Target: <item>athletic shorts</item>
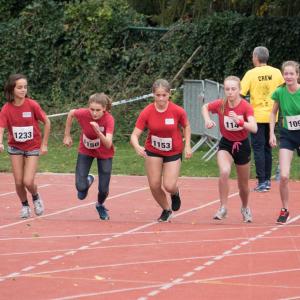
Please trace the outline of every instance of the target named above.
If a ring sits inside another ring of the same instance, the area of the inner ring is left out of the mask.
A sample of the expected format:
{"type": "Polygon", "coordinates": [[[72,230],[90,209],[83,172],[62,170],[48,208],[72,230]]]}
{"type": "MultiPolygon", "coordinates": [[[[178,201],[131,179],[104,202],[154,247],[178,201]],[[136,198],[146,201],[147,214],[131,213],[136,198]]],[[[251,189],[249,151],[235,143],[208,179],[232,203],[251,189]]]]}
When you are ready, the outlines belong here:
{"type": "Polygon", "coordinates": [[[151,152],[147,150],[145,150],[145,151],[148,156],[155,157],[159,157],[163,159],[163,163],[165,163],[175,161],[179,159],[182,160],[182,153],[180,153],[175,155],[169,156],[165,156],[151,152]]]}
{"type": "Polygon", "coordinates": [[[300,148],[299,150],[300,144],[300,130],[289,130],[284,128],[280,128],[280,149],[287,149],[292,151],[296,150],[298,155],[299,157],[300,155],[300,148]]]}
{"type": "Polygon", "coordinates": [[[249,140],[248,138],[244,140],[238,142],[234,142],[226,139],[227,138],[222,137],[219,143],[218,150],[218,151],[223,150],[227,151],[232,157],[236,165],[243,165],[249,163],[251,158],[251,149],[250,145],[249,140]]]}
{"type": "Polygon", "coordinates": [[[31,156],[39,156],[40,154],[40,150],[38,149],[29,151],[25,151],[17,148],[15,147],[8,146],[7,151],[10,155],[22,155],[26,157],[31,156]]]}

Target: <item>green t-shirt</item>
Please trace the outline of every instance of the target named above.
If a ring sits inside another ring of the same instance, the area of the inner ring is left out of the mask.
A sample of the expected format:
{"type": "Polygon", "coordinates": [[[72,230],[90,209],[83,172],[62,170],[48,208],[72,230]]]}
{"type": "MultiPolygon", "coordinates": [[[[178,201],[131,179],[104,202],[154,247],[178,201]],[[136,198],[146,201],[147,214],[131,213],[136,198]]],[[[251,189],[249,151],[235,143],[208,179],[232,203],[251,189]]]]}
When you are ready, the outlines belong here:
{"type": "Polygon", "coordinates": [[[294,93],[290,93],[287,89],[285,85],[282,86],[277,88],[273,93],[271,98],[278,103],[282,117],[283,117],[283,127],[289,130],[300,130],[300,89],[299,89],[294,93]]]}

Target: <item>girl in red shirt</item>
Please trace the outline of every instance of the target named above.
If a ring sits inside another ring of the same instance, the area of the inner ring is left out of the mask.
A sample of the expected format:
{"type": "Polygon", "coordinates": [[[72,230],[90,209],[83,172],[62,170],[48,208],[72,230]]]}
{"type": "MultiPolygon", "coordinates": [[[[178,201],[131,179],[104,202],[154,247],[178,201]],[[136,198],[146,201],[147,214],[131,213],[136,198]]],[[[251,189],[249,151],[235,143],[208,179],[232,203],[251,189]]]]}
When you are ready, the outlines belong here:
{"type": "Polygon", "coordinates": [[[81,131],[76,168],[76,188],[78,192],[78,199],[82,200],[86,198],[89,189],[94,180],[94,176],[89,173],[94,158],[97,158],[98,176],[98,200],[96,204],[96,208],[99,214],[100,219],[104,220],[108,220],[109,216],[104,204],[109,192],[109,186],[112,168],[112,159],[114,155],[113,139],[114,125],[114,118],[110,113],[112,101],[108,96],[103,93],[97,93],[90,96],[88,103],[88,108],[73,109],[69,112],[66,123],[63,143],[68,147],[72,146],[73,142],[70,134],[73,118],[76,118],[81,128],[81,131]]]}
{"type": "Polygon", "coordinates": [[[252,222],[252,216],[250,208],[248,207],[249,189],[248,185],[250,166],[251,150],[248,138],[248,132],[256,133],[257,129],[257,125],[253,113],[253,108],[248,102],[240,97],[240,93],[241,87],[239,78],[234,76],[229,76],[224,81],[225,99],[217,99],[202,106],[202,114],[204,118],[206,128],[211,128],[216,125],[210,118],[209,112],[218,114],[220,131],[222,135],[219,145],[217,160],[220,173],[219,181],[220,207],[214,217],[214,219],[220,220],[226,217],[227,213],[227,207],[229,187],[229,178],[233,161],[236,166],[237,172],[239,192],[242,203],[241,211],[244,222],[252,222]]]}
{"type": "Polygon", "coordinates": [[[22,218],[29,218],[31,213],[30,207],[27,198],[27,189],[32,196],[35,214],[39,216],[43,214],[44,210],[43,202],[38,192],[37,187],[34,181],[40,154],[46,154],[48,150],[47,147],[50,130],[50,122],[48,118],[37,102],[27,97],[27,80],[25,76],[21,74],[14,74],[9,77],[4,87],[4,91],[7,103],[2,107],[0,121],[0,152],[4,151],[3,138],[4,128],[8,129],[8,152],[10,156],[17,194],[22,204],[21,215],[22,218]],[[44,134],[42,139],[39,122],[44,123],[44,134]]]}
{"type": "Polygon", "coordinates": [[[145,166],[148,180],[151,192],[154,198],[163,210],[161,215],[158,219],[159,222],[165,222],[169,220],[173,211],[179,210],[181,203],[177,183],[180,171],[183,148],[187,159],[193,155],[190,146],[191,130],[187,115],[183,108],[170,101],[170,86],[168,82],[162,78],[154,82],[152,89],[154,96],[154,102],[146,107],[140,114],[136,122],[136,125],[131,136],[131,143],[138,155],[145,157],[145,166]],[[139,144],[139,138],[145,128],[149,131],[147,137],[144,147],[139,144]],[[172,210],[171,209],[164,189],[171,194],[172,210]],[[185,139],[185,148],[183,144],[181,129],[185,139]]]}

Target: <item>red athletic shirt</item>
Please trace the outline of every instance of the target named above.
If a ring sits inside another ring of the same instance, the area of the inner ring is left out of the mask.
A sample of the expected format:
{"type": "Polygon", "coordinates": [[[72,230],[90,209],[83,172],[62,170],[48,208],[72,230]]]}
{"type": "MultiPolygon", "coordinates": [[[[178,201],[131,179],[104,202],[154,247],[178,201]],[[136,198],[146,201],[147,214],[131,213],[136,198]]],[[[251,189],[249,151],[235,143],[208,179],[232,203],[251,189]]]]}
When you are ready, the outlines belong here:
{"type": "Polygon", "coordinates": [[[19,149],[25,151],[29,151],[36,150],[40,149],[41,143],[41,131],[39,125],[39,121],[45,123],[46,116],[45,112],[41,109],[40,105],[34,100],[26,98],[21,106],[17,106],[12,103],[8,102],[2,107],[0,118],[0,127],[7,128],[8,130],[8,145],[19,149]]]}
{"type": "Polygon", "coordinates": [[[154,103],[150,104],[143,109],[138,118],[136,122],[136,127],[141,130],[148,129],[148,133],[147,138],[145,144],[145,149],[151,152],[161,155],[166,156],[170,156],[182,153],[183,149],[183,145],[182,136],[181,132],[180,127],[186,127],[188,120],[187,115],[184,109],[170,101],[169,101],[167,110],[163,112],[160,112],[156,110],[154,103]]]}
{"type": "Polygon", "coordinates": [[[109,134],[113,134],[114,130],[114,119],[112,115],[108,112],[104,112],[103,116],[100,119],[96,120],[93,119],[89,109],[85,108],[75,109],[74,115],[80,125],[81,129],[80,141],[78,149],[78,152],[92,157],[104,159],[111,158],[114,156],[114,146],[108,149],[101,143],[99,138],[93,128],[90,122],[95,122],[99,124],[100,129],[104,135],[109,134]]]}
{"type": "Polygon", "coordinates": [[[212,113],[218,114],[219,120],[219,125],[222,136],[231,141],[240,141],[245,140],[248,136],[248,131],[242,127],[238,127],[232,119],[228,116],[230,111],[234,111],[237,115],[242,117],[244,121],[248,121],[248,117],[254,115],[252,106],[244,99],[241,99],[241,102],[237,106],[233,108],[229,108],[227,101],[225,108],[223,114],[221,111],[222,104],[224,100],[222,99],[217,99],[208,104],[208,110],[212,113]]]}

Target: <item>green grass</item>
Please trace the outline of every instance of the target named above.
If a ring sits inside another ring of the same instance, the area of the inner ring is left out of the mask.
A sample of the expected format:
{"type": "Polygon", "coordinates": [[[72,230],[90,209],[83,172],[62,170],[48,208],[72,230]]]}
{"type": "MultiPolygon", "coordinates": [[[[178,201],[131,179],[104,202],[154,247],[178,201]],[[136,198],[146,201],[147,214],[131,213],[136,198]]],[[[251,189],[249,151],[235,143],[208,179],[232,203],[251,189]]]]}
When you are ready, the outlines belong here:
{"type": "MultiPolygon", "coordinates": [[[[57,138],[51,137],[49,144],[49,151],[47,155],[41,156],[39,166],[39,172],[72,173],[74,173],[77,155],[77,149],[78,141],[74,141],[74,145],[71,149],[67,149],[62,143],[62,138],[57,138]]],[[[143,158],[139,157],[128,143],[115,143],[116,153],[113,162],[113,174],[136,175],[145,175],[143,158]]],[[[218,169],[215,155],[208,163],[201,159],[208,149],[202,148],[196,151],[190,160],[183,160],[181,171],[181,176],[202,177],[218,177],[218,169]]],[[[292,162],[291,175],[291,179],[300,180],[300,158],[295,154],[292,162]]],[[[6,152],[0,154],[0,172],[11,172],[9,156],[6,152]]],[[[278,163],[278,148],[273,151],[273,170],[272,174],[275,174],[275,170],[278,163]]],[[[253,159],[251,160],[251,178],[255,178],[255,169],[253,159]]],[[[91,172],[97,175],[96,163],[93,163],[91,172]]],[[[233,167],[231,177],[235,179],[236,175],[235,168],[233,167]]]]}

